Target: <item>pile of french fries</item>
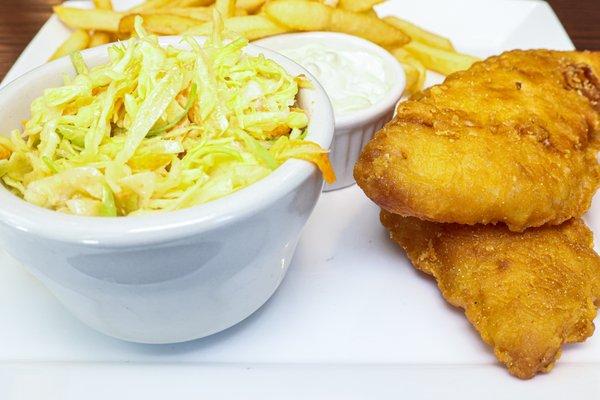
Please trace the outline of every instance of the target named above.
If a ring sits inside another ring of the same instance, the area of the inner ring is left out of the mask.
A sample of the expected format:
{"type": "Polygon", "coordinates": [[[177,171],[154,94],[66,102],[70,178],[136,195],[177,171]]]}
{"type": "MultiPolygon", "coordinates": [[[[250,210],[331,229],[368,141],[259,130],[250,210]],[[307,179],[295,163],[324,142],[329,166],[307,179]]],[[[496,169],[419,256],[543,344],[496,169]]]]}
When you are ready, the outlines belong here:
{"type": "Polygon", "coordinates": [[[449,40],[396,17],[379,18],[372,8],[385,0],[148,0],[125,12],[115,12],[110,0],[93,0],[94,9],[79,9],[62,5],[54,7],[54,11],[60,20],[74,31],[52,56],[53,59],[84,49],[128,38],[133,34],[135,16],[143,17],[145,29],[157,35],[178,35],[183,34],[206,35],[212,32],[212,18],[215,9],[220,13],[226,30],[244,36],[250,41],[287,32],[304,31],[333,31],[359,36],[386,48],[405,68],[407,79],[407,94],[422,90],[428,69],[446,75],[469,67],[478,59],[457,52],[449,40]]]}

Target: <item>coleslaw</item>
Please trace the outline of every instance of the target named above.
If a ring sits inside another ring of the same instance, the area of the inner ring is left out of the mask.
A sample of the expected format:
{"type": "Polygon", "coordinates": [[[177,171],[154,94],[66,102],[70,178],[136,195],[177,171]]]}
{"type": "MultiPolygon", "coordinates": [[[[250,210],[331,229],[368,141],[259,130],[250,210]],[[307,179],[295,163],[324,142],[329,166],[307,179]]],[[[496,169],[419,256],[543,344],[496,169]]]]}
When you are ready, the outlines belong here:
{"type": "Polygon", "coordinates": [[[31,118],[24,123],[24,131],[14,130],[9,137],[0,137],[0,176],[4,185],[15,194],[36,205],[61,212],[90,216],[124,216],[186,208],[220,198],[248,186],[269,174],[290,158],[304,159],[317,164],[327,182],[336,180],[326,150],[305,139],[309,116],[296,105],[299,89],[309,84],[305,78],[291,76],[278,64],[262,56],[249,56],[242,51],[249,42],[243,38],[224,40],[222,22],[216,19],[213,33],[202,46],[191,37],[185,37],[186,49],[159,46],[157,37],[146,33],[139,17],[135,22],[136,37],[108,48],[110,62],[105,65],[89,68],[79,52],[71,56],[77,75],[66,78],[63,87],[49,88],[31,104],[31,118]]]}

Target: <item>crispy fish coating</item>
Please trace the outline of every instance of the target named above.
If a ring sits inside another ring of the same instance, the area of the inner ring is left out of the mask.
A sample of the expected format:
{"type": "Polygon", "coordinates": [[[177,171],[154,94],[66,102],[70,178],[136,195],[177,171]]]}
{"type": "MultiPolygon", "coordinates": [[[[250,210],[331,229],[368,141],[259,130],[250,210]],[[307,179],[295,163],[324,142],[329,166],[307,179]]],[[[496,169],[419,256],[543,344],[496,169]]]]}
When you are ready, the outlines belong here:
{"type": "Polygon", "coordinates": [[[493,347],[496,357],[507,367],[511,374],[523,379],[532,378],[536,373],[549,371],[559,357],[563,343],[581,342],[594,333],[593,321],[600,296],[600,257],[592,250],[592,234],[580,219],[573,219],[560,225],[529,229],[522,233],[511,232],[503,225],[496,226],[444,224],[423,221],[413,217],[404,217],[383,211],[381,215],[382,224],[390,231],[390,237],[403,248],[416,268],[434,277],[445,299],[454,306],[464,309],[467,317],[487,344],[493,347]]]}
{"type": "Polygon", "coordinates": [[[434,87],[399,105],[396,117],[368,143],[355,167],[355,178],[368,197],[384,209],[394,213],[437,222],[468,224],[505,222],[511,230],[518,231],[548,223],[556,224],[581,215],[589,208],[593,194],[600,184],[600,168],[596,155],[600,147],[600,53],[539,51],[512,51],[476,64],[468,70],[449,76],[443,84],[434,87]]]}

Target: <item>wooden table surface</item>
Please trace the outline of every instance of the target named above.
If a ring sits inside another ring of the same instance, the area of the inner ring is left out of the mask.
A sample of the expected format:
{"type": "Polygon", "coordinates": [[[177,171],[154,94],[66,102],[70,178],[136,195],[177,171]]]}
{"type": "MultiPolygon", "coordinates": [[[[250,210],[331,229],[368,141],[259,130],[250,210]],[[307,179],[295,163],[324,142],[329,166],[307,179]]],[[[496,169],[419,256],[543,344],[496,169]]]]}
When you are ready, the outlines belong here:
{"type": "MultiPolygon", "coordinates": [[[[49,17],[51,13],[51,6],[63,2],[60,0],[0,0],[0,80],[2,79],[24,48],[49,17]]],[[[549,0],[550,3],[561,20],[567,31],[578,49],[600,50],[600,0],[549,0]]]]}

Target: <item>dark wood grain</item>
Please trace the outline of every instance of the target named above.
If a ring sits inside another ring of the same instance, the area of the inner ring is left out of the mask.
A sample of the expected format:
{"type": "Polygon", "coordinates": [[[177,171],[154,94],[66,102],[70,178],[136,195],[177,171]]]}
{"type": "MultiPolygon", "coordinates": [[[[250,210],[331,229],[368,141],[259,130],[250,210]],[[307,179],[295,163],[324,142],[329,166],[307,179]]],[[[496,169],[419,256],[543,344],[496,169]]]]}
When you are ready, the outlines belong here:
{"type": "MultiPolygon", "coordinates": [[[[59,4],[61,0],[0,0],[0,80],[2,79],[18,56],[51,14],[52,5],[59,4]]],[[[578,49],[600,50],[600,0],[551,0],[550,2],[578,49]]]]}
{"type": "Polygon", "coordinates": [[[52,12],[51,6],[62,2],[59,0],[0,0],[0,80],[3,78],[19,55],[25,47],[50,16],[52,12]]]}
{"type": "Polygon", "coordinates": [[[600,50],[600,0],[551,0],[550,3],[566,29],[577,48],[581,50],[600,50]]]}

